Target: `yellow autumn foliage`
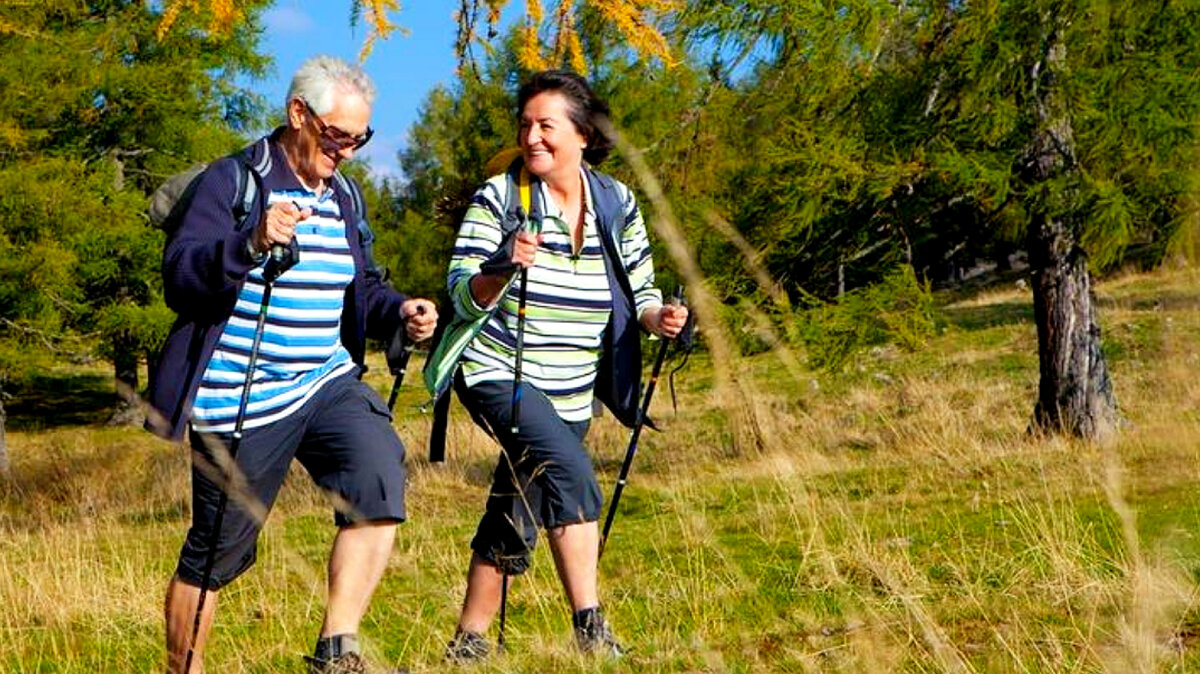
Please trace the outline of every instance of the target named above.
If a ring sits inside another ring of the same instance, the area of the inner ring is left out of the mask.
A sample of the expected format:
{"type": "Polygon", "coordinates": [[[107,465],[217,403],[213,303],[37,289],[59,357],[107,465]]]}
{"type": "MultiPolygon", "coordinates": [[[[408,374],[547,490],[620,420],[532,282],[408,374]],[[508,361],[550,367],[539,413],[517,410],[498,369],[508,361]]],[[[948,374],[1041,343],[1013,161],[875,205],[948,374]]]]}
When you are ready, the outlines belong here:
{"type": "MultiPolygon", "coordinates": [[[[586,74],[587,66],[574,17],[575,0],[558,0],[552,25],[545,26],[545,8],[540,0],[527,0],[518,56],[521,65],[531,71],[566,63],[575,71],[586,74]],[[548,38],[549,48],[543,41],[543,34],[548,38]]],[[[652,17],[681,9],[683,0],[582,0],[583,4],[592,6],[623,35],[631,49],[645,58],[657,58],[670,67],[676,62],[664,36],[656,27],[652,17]]],[[[210,31],[226,33],[246,17],[239,0],[165,0],[162,18],[157,30],[158,39],[164,39],[183,13],[210,13],[210,31]]],[[[401,11],[400,0],[350,0],[363,14],[369,30],[359,54],[359,61],[365,61],[379,38],[387,39],[397,27],[390,16],[401,11]]],[[[483,38],[473,30],[474,10],[457,12],[461,37],[456,46],[460,61],[466,59],[471,43],[477,41],[485,43],[495,37],[503,8],[508,5],[509,0],[485,0],[488,30],[483,38]]],[[[16,27],[0,24],[0,34],[16,31],[16,27]]]]}
{"type": "MultiPolygon", "coordinates": [[[[245,14],[239,7],[240,3],[235,0],[206,0],[207,10],[210,14],[210,21],[209,30],[215,33],[227,33],[245,18],[245,14]]],[[[184,11],[195,13],[203,11],[200,0],[166,0],[163,15],[156,32],[159,40],[164,39],[184,11]]]]}

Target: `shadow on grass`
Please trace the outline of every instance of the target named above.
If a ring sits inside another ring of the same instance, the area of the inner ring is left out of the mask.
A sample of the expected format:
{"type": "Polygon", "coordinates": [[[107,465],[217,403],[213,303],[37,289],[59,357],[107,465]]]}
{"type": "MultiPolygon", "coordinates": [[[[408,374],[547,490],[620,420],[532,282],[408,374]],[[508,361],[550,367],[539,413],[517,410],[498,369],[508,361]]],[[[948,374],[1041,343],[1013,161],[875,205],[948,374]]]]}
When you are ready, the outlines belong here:
{"type": "Polygon", "coordinates": [[[37,374],[14,387],[10,392],[12,396],[5,404],[8,431],[32,431],[70,426],[102,424],[111,418],[117,407],[118,401],[111,378],[95,374],[49,375],[37,374]]]}
{"type": "Polygon", "coordinates": [[[1117,308],[1136,311],[1195,311],[1200,310],[1200,293],[1176,292],[1159,292],[1135,293],[1122,296],[1098,296],[1097,305],[1100,309],[1117,308]]]}
{"type": "MultiPolygon", "coordinates": [[[[979,306],[953,307],[943,307],[938,310],[938,319],[946,324],[968,331],[982,330],[1002,326],[1035,322],[1032,301],[1008,301],[979,306]]],[[[1101,310],[1121,309],[1132,311],[1148,311],[1183,312],[1200,310],[1200,292],[1148,292],[1118,296],[1102,295],[1096,297],[1096,307],[1101,310]]]]}
{"type": "Polygon", "coordinates": [[[1034,315],[1032,302],[1019,301],[997,303],[980,306],[958,307],[943,307],[938,312],[938,318],[946,324],[962,330],[971,331],[982,330],[1002,326],[1034,322],[1034,315]]]}
{"type": "Polygon", "coordinates": [[[86,518],[106,515],[125,525],[144,525],[185,520],[190,512],[188,492],[163,491],[164,477],[186,471],[186,459],[179,450],[147,451],[126,443],[89,446],[73,441],[47,443],[36,452],[23,457],[6,479],[0,480],[0,535],[7,531],[42,531],[86,518]]]}

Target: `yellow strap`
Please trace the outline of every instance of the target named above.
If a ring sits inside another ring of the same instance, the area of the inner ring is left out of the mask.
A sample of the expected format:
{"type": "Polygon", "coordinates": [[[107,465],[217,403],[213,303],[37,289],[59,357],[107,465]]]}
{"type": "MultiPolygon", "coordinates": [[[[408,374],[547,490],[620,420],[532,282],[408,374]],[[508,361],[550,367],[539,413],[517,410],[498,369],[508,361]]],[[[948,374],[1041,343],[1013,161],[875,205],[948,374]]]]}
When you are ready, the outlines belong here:
{"type": "Polygon", "coordinates": [[[531,184],[530,174],[525,166],[522,165],[519,178],[519,196],[522,208],[527,218],[530,215],[532,202],[531,201],[531,184]]]}

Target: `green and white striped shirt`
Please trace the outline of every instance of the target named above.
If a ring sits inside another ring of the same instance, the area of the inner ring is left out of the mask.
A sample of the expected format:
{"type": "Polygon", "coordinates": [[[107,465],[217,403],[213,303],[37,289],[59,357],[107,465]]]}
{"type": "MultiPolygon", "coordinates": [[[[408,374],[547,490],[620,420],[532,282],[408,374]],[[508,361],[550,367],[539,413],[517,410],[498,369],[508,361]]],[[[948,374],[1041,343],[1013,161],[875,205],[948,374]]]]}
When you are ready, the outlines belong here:
{"type": "MultiPolygon", "coordinates": [[[[590,419],[596,367],[602,350],[602,339],[613,304],[589,182],[583,177],[585,208],[583,247],[575,255],[567,222],[543,181],[533,179],[545,213],[540,232],[543,238],[533,267],[529,269],[522,377],[547,395],[562,419],[573,422],[590,419]]],[[[448,285],[455,309],[466,317],[478,316],[490,308],[479,306],[469,292],[469,280],[500,245],[502,232],[498,215],[506,212],[507,174],[502,174],[489,179],[478,192],[461,225],[448,271],[448,285]]],[[[462,355],[462,372],[468,386],[487,381],[512,380],[514,368],[519,286],[514,282],[499,302],[498,309],[462,355]]],[[[645,226],[632,193],[625,185],[615,182],[624,206],[625,225],[619,244],[620,255],[628,273],[638,316],[648,307],[662,304],[662,295],[654,285],[654,273],[645,226]]]]}

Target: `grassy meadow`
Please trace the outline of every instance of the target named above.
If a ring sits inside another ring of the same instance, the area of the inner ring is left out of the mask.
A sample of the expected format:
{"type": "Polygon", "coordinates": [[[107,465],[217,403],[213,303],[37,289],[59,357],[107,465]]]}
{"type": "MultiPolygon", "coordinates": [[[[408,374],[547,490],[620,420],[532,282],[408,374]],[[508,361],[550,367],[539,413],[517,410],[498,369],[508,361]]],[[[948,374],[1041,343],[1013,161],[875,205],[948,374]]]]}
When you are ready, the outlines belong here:
{"type": "MultiPolygon", "coordinates": [[[[769,352],[730,363],[735,380],[717,387],[713,362],[700,353],[676,376],[677,414],[664,378],[652,406],[666,432],[645,434],[601,568],[601,593],[617,634],[633,653],[617,664],[580,657],[572,647],[569,615],[544,541],[509,597],[508,653],[470,671],[831,672],[1200,672],[1200,270],[1187,268],[1113,277],[1097,286],[1105,346],[1126,425],[1111,443],[1096,445],[1027,434],[1037,381],[1036,341],[1029,295],[1011,285],[939,301],[937,335],[917,353],[877,347],[836,377],[802,368],[802,354],[769,352]]],[[[0,482],[0,673],[163,671],[161,599],[189,520],[188,452],[137,429],[104,427],[111,386],[107,368],[54,371],[9,404],[10,478],[0,482]]],[[[444,671],[442,648],[452,633],[465,584],[470,542],[498,451],[455,404],[446,464],[432,465],[426,459],[429,422],[417,376],[411,373],[397,409],[397,427],[409,450],[409,522],[401,527],[393,558],[361,631],[367,653],[376,664],[402,664],[417,672],[444,671]]],[[[211,672],[297,672],[316,635],[322,612],[325,557],[334,532],[329,504],[297,467],[263,530],[257,566],[223,593],[207,660],[211,672]]],[[[597,419],[588,440],[608,495],[629,436],[609,417],[597,419]]],[[[378,353],[368,380],[386,395],[391,383],[378,353]]]]}

